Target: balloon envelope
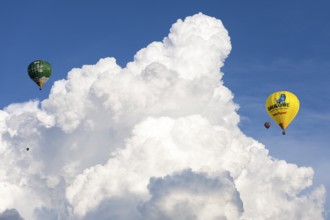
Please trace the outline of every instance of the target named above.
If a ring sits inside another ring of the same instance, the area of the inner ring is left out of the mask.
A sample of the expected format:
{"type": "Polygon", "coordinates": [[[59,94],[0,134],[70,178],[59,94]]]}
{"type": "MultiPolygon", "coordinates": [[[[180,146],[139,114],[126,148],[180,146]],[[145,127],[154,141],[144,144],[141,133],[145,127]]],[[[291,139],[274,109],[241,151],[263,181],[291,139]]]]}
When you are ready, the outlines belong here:
{"type": "Polygon", "coordinates": [[[29,64],[28,68],[28,72],[29,76],[39,87],[41,90],[41,88],[48,80],[51,75],[52,69],[51,70],[51,66],[48,62],[41,60],[36,60],[29,64]]]}
{"type": "Polygon", "coordinates": [[[290,124],[297,114],[299,110],[300,104],[298,99],[296,95],[288,91],[279,91],[272,93],[267,99],[265,104],[266,110],[269,115],[283,130],[284,131],[287,127],[290,124]]]}
{"type": "Polygon", "coordinates": [[[272,125],[271,124],[270,122],[265,122],[264,124],[265,128],[269,129],[268,128],[272,125]]]}

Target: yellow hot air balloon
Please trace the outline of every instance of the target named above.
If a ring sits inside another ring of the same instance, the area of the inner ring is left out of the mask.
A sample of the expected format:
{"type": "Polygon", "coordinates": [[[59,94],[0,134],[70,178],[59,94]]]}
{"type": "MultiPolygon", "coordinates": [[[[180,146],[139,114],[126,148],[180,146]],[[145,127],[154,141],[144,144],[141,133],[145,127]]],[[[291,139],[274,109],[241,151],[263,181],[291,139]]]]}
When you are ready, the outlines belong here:
{"type": "Polygon", "coordinates": [[[298,99],[296,95],[288,91],[278,91],[273,93],[267,98],[265,106],[266,110],[270,117],[281,127],[283,131],[282,134],[284,135],[285,134],[285,130],[289,124],[290,124],[297,114],[298,113],[300,104],[298,99]]]}

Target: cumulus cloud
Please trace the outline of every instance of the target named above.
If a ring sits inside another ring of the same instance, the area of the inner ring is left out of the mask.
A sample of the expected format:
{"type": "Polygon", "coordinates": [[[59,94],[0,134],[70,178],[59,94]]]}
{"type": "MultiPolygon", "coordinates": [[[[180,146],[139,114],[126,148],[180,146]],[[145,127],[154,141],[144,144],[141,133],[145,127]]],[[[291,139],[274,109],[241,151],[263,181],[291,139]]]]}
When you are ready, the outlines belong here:
{"type": "Polygon", "coordinates": [[[34,100],[10,105],[0,112],[0,212],[4,215],[14,209],[13,219],[72,219],[228,219],[233,220],[264,219],[322,219],[325,191],[323,186],[312,188],[313,168],[302,167],[271,157],[263,144],[243,134],[238,127],[239,117],[236,111],[239,107],[233,101],[233,94],[223,83],[221,69],[231,49],[230,36],[220,20],[199,13],[176,22],[162,42],[153,42],[136,53],[133,61],[123,68],[117,65],[115,58],[104,58],[94,65],[87,65],[70,71],[66,79],[55,82],[47,99],[42,101],[34,100]]]}
{"type": "Polygon", "coordinates": [[[20,216],[18,212],[14,209],[8,209],[10,210],[5,210],[4,212],[0,214],[0,220],[23,220],[20,216]]]}
{"type": "Polygon", "coordinates": [[[194,172],[191,170],[187,170],[173,175],[169,175],[163,178],[151,178],[148,188],[152,196],[150,200],[142,205],[141,208],[144,219],[238,219],[243,210],[243,205],[238,192],[234,185],[232,178],[228,172],[218,173],[217,177],[213,178],[208,177],[207,174],[194,172]]]}

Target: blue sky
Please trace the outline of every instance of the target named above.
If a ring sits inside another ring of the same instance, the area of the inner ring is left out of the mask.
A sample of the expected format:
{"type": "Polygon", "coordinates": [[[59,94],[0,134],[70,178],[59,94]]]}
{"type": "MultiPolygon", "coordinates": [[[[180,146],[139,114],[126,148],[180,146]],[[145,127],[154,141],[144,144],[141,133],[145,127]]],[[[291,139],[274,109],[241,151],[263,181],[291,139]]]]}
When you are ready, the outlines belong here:
{"type": "MultiPolygon", "coordinates": [[[[330,55],[330,3],[324,0],[316,1],[264,1],[260,0],[246,1],[202,0],[135,1],[131,0],[115,1],[86,0],[56,1],[21,1],[13,0],[0,3],[0,28],[1,32],[0,43],[1,77],[0,84],[0,109],[10,104],[35,99],[47,99],[52,84],[58,80],[66,78],[67,73],[73,68],[79,68],[83,65],[96,63],[100,58],[115,57],[118,64],[124,67],[128,61],[132,61],[135,52],[154,41],[161,41],[168,33],[170,27],[177,20],[201,12],[221,20],[228,31],[232,41],[232,50],[222,69],[225,84],[235,95],[234,101],[240,105],[241,128],[244,133],[265,144],[273,157],[286,160],[302,166],[312,166],[316,172],[314,182],[318,185],[323,183],[330,191],[330,179],[328,173],[330,166],[329,157],[330,104],[329,89],[330,55]],[[268,95],[277,90],[288,90],[294,92],[300,99],[301,109],[293,123],[289,126],[286,136],[282,136],[279,128],[275,125],[269,130],[264,130],[263,123],[270,120],[264,108],[264,102],[268,95]],[[26,70],[29,63],[37,59],[44,59],[52,63],[53,75],[42,91],[28,78],[26,70]]],[[[326,208],[330,210],[329,200],[326,208]]]]}

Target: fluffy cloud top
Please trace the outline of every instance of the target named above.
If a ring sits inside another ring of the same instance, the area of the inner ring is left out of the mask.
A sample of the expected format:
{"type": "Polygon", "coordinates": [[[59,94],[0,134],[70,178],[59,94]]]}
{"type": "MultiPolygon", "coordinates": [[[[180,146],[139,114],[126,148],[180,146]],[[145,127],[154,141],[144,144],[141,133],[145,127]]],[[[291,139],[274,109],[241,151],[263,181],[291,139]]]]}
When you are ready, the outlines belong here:
{"type": "Polygon", "coordinates": [[[0,211],[2,215],[13,214],[13,219],[125,219],[226,219],[231,220],[322,219],[325,191],[323,186],[305,192],[312,184],[313,172],[312,168],[298,166],[270,157],[264,145],[244,135],[238,127],[239,117],[236,112],[238,107],[233,101],[233,93],[223,85],[221,68],[231,49],[230,38],[221,21],[200,13],[178,21],[171,27],[169,35],[160,42],[154,42],[137,52],[133,60],[124,68],[117,65],[115,58],[104,58],[94,65],[88,65],[69,71],[67,79],[55,82],[48,99],[41,101],[31,101],[11,105],[0,111],[0,211]]]}

